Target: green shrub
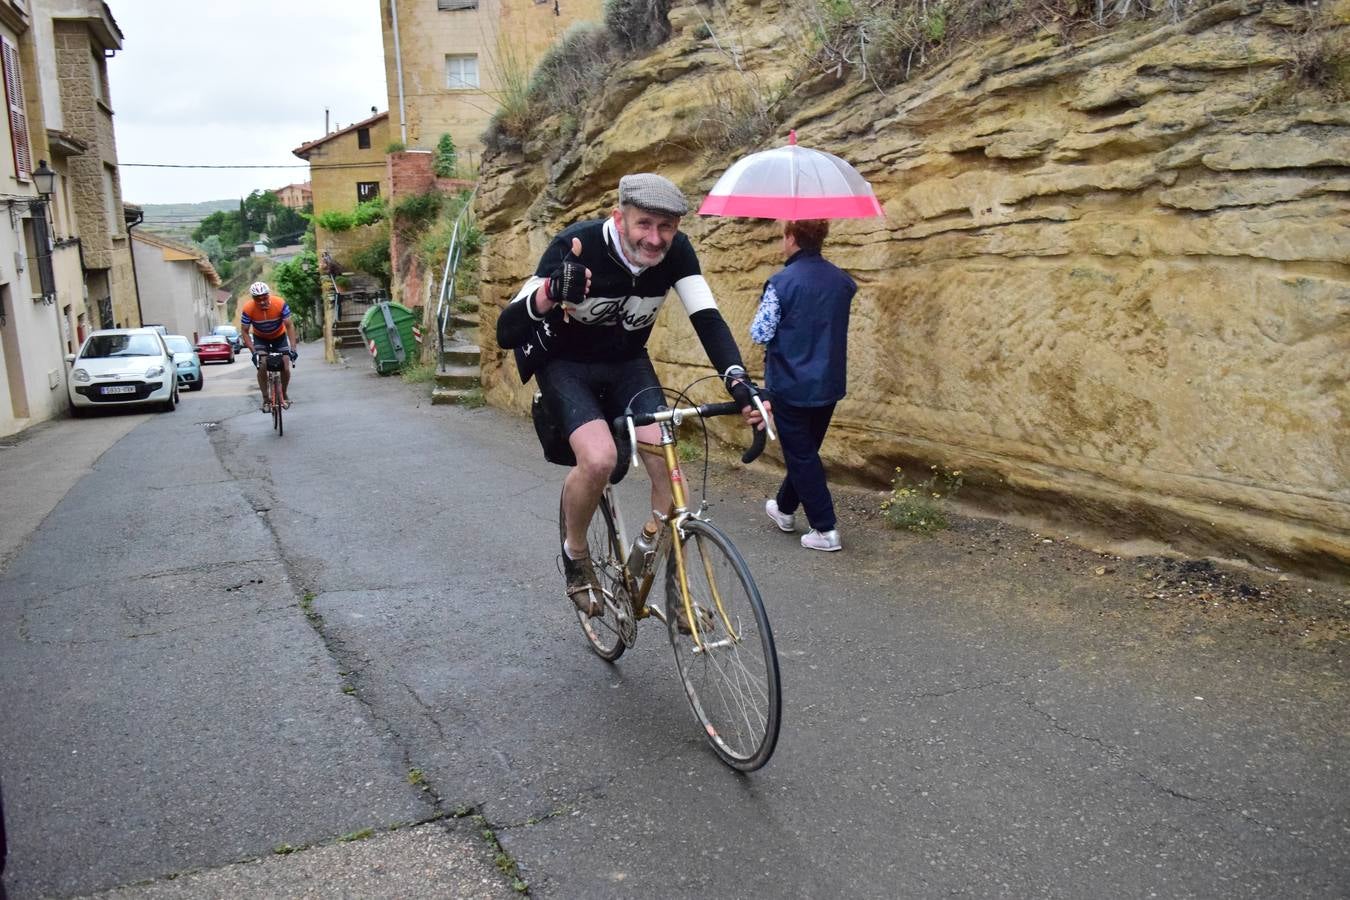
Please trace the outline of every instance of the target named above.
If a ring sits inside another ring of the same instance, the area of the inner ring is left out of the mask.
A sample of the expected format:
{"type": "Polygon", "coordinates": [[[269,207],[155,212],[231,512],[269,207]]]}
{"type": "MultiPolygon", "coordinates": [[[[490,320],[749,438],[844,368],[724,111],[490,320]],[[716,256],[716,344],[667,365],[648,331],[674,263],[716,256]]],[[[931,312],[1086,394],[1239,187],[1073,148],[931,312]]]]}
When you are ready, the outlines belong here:
{"type": "Polygon", "coordinates": [[[363,226],[373,224],[384,219],[387,214],[386,204],[382,198],[377,198],[357,204],[352,217],[355,226],[363,226]]]}
{"type": "Polygon", "coordinates": [[[355,227],[369,225],[384,219],[387,211],[383,199],[378,198],[358,204],[351,213],[335,210],[329,211],[314,217],[314,221],[321,227],[333,233],[348,231],[355,227]]]}
{"type": "MultiPolygon", "coordinates": [[[[438,272],[444,264],[457,219],[467,198],[462,196],[447,204],[442,211],[442,216],[435,226],[425,232],[419,244],[419,253],[424,264],[438,272]]],[[[461,267],[465,267],[470,259],[476,255],[482,246],[483,235],[471,215],[466,217],[461,224],[461,238],[463,246],[461,267]]]]}
{"type": "Polygon", "coordinates": [[[406,151],[406,147],[404,143],[400,141],[391,141],[386,147],[386,153],[389,154],[406,151]]]}
{"type": "Polygon", "coordinates": [[[434,189],[425,193],[406,196],[397,202],[393,211],[393,219],[402,228],[412,230],[421,230],[436,218],[444,203],[445,197],[443,193],[434,189]]]}
{"type": "Polygon", "coordinates": [[[332,210],[317,215],[314,220],[317,225],[330,232],[344,232],[350,230],[353,225],[351,214],[338,210],[332,210]]]}

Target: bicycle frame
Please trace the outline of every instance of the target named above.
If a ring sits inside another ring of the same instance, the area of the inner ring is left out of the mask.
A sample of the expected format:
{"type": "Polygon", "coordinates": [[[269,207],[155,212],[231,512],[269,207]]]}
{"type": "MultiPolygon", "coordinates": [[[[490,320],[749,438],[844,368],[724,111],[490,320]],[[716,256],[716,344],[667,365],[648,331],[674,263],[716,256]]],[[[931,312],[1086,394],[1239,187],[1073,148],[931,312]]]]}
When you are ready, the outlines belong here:
{"type": "MultiPolygon", "coordinates": [[[[695,644],[695,654],[707,650],[695,615],[686,572],[683,545],[683,525],[690,518],[699,518],[699,512],[690,512],[683,476],[676,454],[676,432],[685,415],[696,412],[692,409],[677,409],[663,412],[664,418],[658,422],[661,432],[660,442],[656,444],[637,441],[635,431],[630,424],[633,452],[633,465],[637,466],[638,452],[662,456],[672,491],[672,503],[664,515],[657,511],[653,511],[663,524],[650,567],[646,567],[641,585],[635,584],[628,562],[628,553],[631,546],[619,507],[615,501],[612,485],[607,484],[604,493],[614,517],[615,530],[620,546],[614,549],[623,566],[624,585],[633,601],[633,615],[639,620],[651,614],[664,623],[667,617],[658,606],[648,606],[646,599],[655,581],[657,571],[668,552],[673,552],[685,617],[695,644]]],[[[722,602],[711,568],[705,560],[705,572],[717,611],[732,641],[740,640],[722,602]]]]}

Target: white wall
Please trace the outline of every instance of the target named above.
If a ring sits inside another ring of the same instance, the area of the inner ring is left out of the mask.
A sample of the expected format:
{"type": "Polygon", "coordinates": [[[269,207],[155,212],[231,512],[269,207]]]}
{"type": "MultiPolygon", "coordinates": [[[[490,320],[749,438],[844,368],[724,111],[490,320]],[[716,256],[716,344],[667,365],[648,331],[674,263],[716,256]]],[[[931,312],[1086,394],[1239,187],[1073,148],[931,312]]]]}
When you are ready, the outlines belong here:
{"type": "Polygon", "coordinates": [[[182,334],[190,339],[210,332],[216,323],[212,289],[198,266],[193,261],[167,261],[159,247],[134,239],[132,243],[144,321],[149,324],[163,324],[171,334],[182,334]]]}
{"type": "Polygon", "coordinates": [[[60,318],[63,299],[50,304],[35,300],[26,253],[22,249],[22,232],[11,228],[9,213],[0,207],[0,286],[4,286],[5,323],[0,332],[0,435],[12,434],[26,427],[64,414],[67,404],[65,389],[65,353],[60,318]],[[16,267],[15,251],[25,255],[23,272],[16,267]],[[12,378],[10,373],[17,373],[20,377],[12,378]]]}

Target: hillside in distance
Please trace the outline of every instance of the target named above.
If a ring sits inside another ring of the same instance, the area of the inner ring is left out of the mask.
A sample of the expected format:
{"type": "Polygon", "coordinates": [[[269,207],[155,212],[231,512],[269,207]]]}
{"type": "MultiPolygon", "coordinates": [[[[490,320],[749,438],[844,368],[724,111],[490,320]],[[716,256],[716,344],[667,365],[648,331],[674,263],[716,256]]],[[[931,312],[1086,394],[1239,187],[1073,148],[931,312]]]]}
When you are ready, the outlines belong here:
{"type": "Polygon", "coordinates": [[[239,210],[240,200],[237,198],[189,203],[141,204],[145,218],[143,225],[148,229],[176,240],[189,241],[191,233],[204,218],[217,211],[239,210]]]}

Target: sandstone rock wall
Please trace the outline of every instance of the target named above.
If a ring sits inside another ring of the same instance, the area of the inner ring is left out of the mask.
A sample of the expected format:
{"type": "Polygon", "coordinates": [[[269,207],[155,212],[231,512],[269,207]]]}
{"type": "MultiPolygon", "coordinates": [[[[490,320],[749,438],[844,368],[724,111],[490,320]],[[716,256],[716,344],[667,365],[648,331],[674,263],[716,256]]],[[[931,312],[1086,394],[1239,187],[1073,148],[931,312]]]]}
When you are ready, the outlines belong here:
{"type": "MultiPolygon", "coordinates": [[[[973,45],[884,94],[859,81],[802,75],[799,6],[768,0],[757,4],[676,7],[673,39],[646,58],[617,70],[566,149],[544,140],[485,165],[480,209],[487,238],[482,287],[485,344],[499,309],[528,274],[551,234],[567,222],[609,211],[619,175],[631,170],[661,170],[699,200],[740,151],[716,155],[706,150],[736,97],[772,97],[781,135],[796,127],[801,142],[849,158],[871,181],[886,210],[885,220],[837,222],[826,252],[860,284],[850,335],[849,391],[824,450],[832,474],[883,485],[896,463],[937,463],[966,472],[968,496],[995,507],[1025,508],[1099,521],[1121,535],[1161,536],[1186,548],[1342,569],[1350,559],[1350,109],[1291,78],[1308,39],[1304,9],[1283,3],[1238,0],[1209,6],[1177,22],[1151,20],[1075,42],[1054,34],[1022,39],[995,37],[973,45]]],[[[690,217],[684,223],[741,346],[763,281],[779,263],[773,223],[690,217]]],[[[650,349],[664,380],[679,385],[707,371],[706,361],[678,304],[670,303],[650,349]]],[[[531,389],[520,386],[508,354],[485,346],[484,382],[490,402],[524,411],[531,389]]],[[[1320,12],[1344,50],[1350,2],[1341,0],[1320,12]]]]}

